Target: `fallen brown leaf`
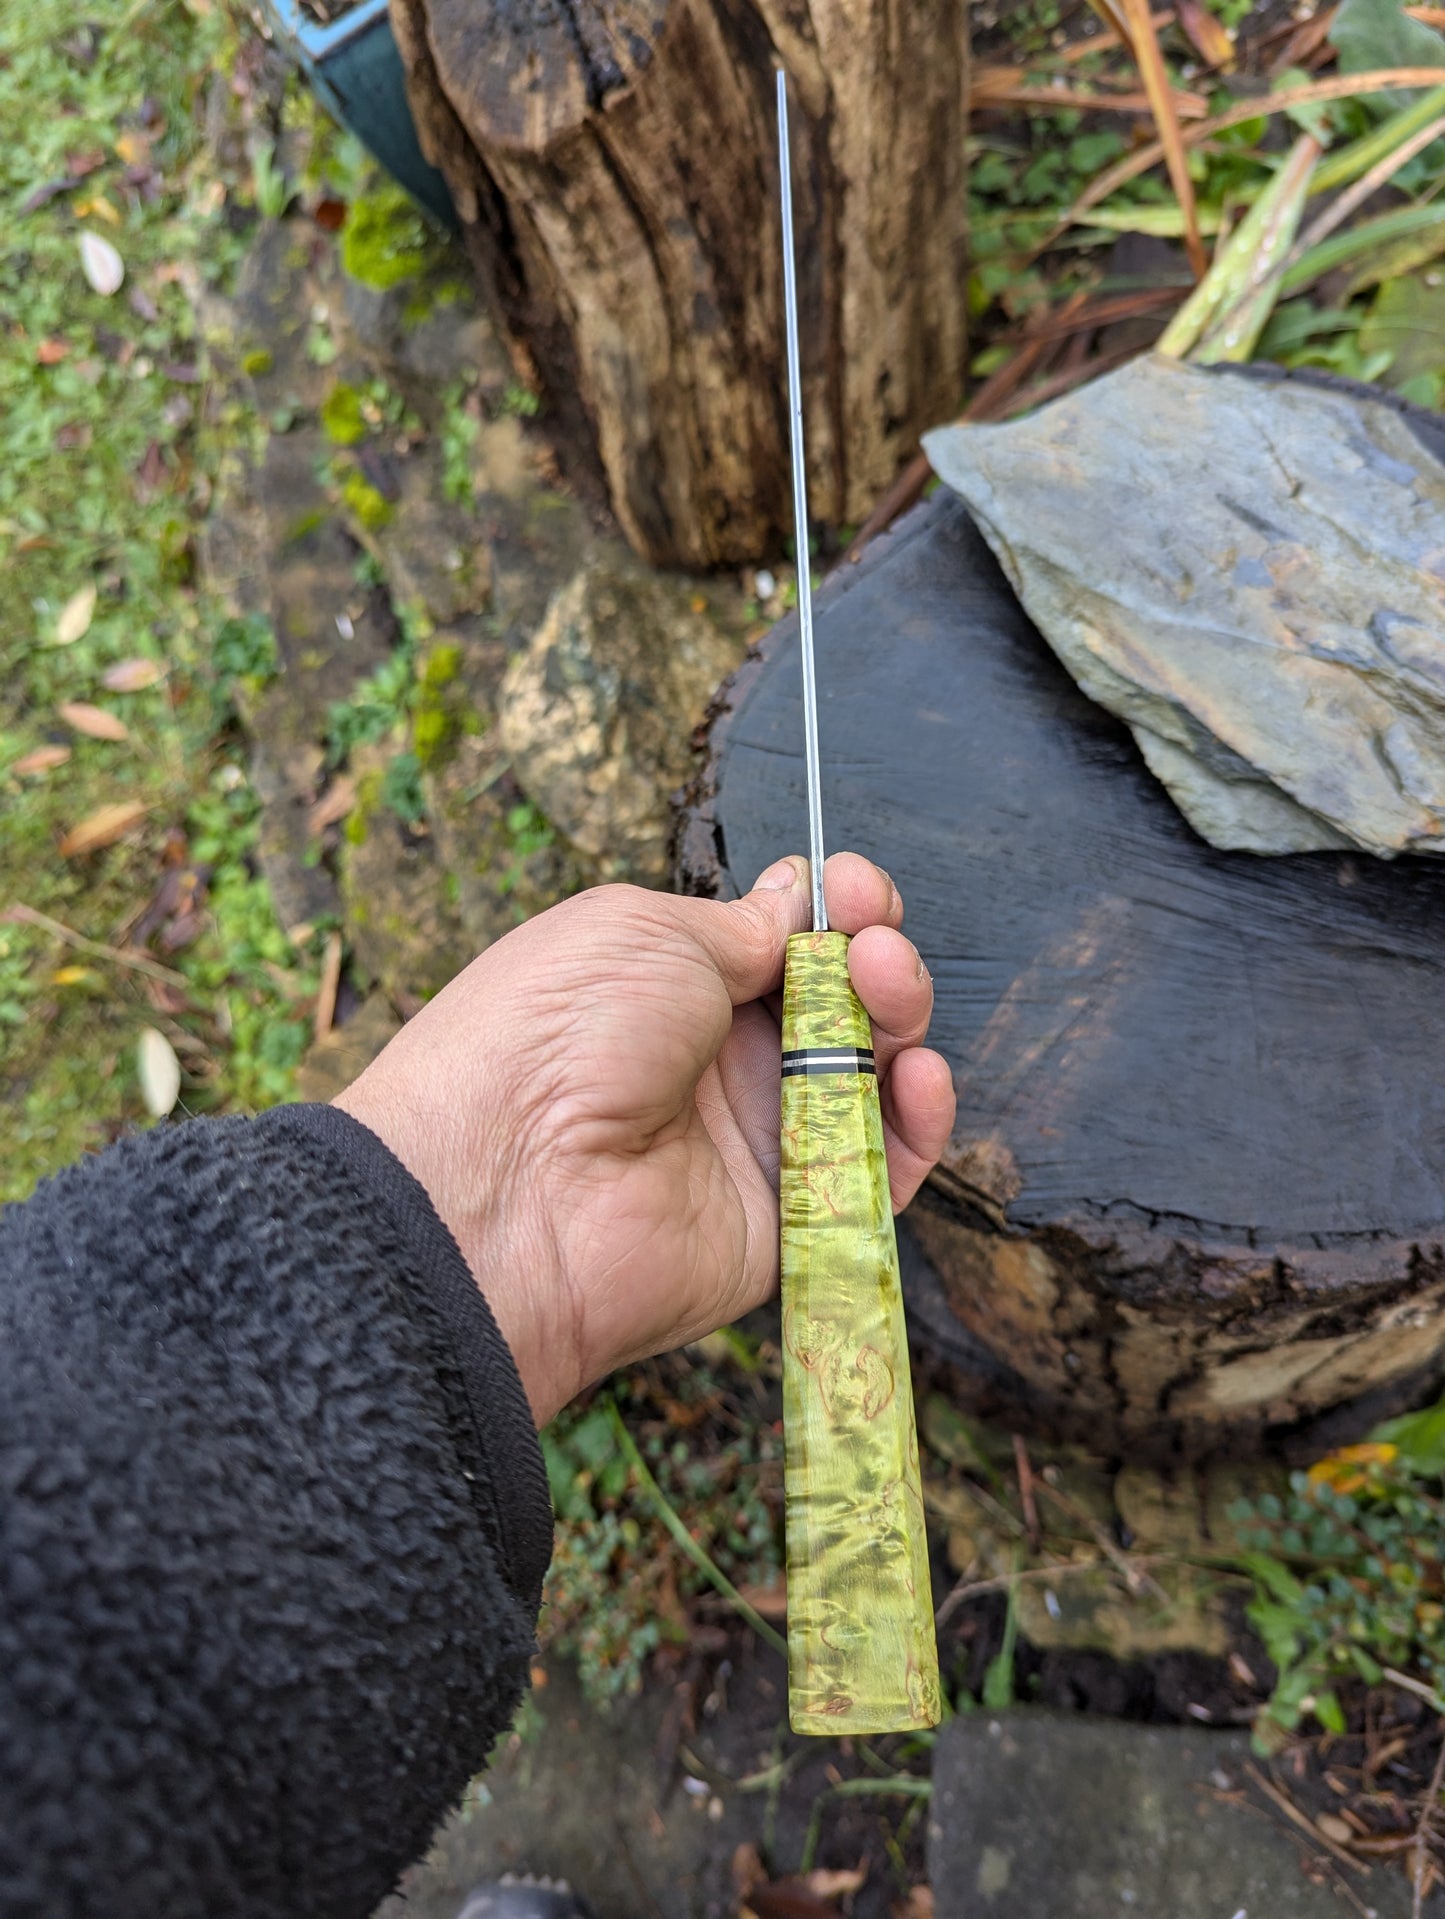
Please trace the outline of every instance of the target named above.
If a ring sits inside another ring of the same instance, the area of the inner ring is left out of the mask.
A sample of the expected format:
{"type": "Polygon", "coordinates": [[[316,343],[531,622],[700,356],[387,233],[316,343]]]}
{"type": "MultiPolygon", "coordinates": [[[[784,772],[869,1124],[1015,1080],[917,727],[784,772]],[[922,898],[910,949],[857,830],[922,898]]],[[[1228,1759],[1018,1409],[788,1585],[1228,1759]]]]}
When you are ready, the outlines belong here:
{"type": "Polygon", "coordinates": [[[834,1899],[850,1896],[861,1888],[867,1877],[867,1863],[865,1858],[855,1869],[834,1869],[816,1868],[803,1875],[803,1883],[807,1889],[821,1899],[834,1899]]]}
{"type": "Polygon", "coordinates": [[[109,691],[127,693],[144,690],[157,684],[165,675],[165,668],[159,663],[150,659],[136,658],[116,664],[102,674],[102,683],[109,691]]]}
{"type": "Polygon", "coordinates": [[[69,343],[60,338],[50,337],[41,341],[36,350],[36,362],[42,366],[53,366],[60,363],[68,356],[70,349],[69,343]]]}
{"type": "Polygon", "coordinates": [[[149,163],[151,152],[151,140],[143,131],[127,130],[120,135],[115,142],[115,152],[125,165],[132,167],[144,166],[149,163]]]}
{"type": "Polygon", "coordinates": [[[79,857],[113,844],[145,817],[149,808],[140,802],[125,801],[107,804],[89,815],[63,837],[59,849],[62,856],[68,858],[79,857]]]}
{"type": "Polygon", "coordinates": [[[925,1884],[910,1887],[906,1900],[895,1910],[896,1919],[934,1919],[934,1899],[931,1888],[925,1884]]]}
{"type": "Polygon", "coordinates": [[[1176,10],[1179,24],[1202,60],[1209,66],[1225,71],[1231,70],[1235,64],[1234,44],[1221,21],[1196,0],[1177,0],[1176,10]]]}
{"type": "Polygon", "coordinates": [[[355,806],[358,786],[354,777],[342,773],[333,778],[326,790],[310,809],[308,815],[308,838],[316,838],[330,826],[346,818],[355,806]]]}
{"type": "Polygon", "coordinates": [[[165,455],[158,441],[151,439],[136,471],[135,481],[137,498],[142,504],[146,504],[162,490],[168,480],[168,470],[165,455]]]}
{"type": "Polygon", "coordinates": [[[107,156],[105,148],[98,147],[70,150],[65,156],[67,173],[71,180],[79,180],[98,170],[106,163],[107,156]]]}
{"type": "Polygon", "coordinates": [[[26,776],[44,773],[63,765],[72,757],[71,747],[55,744],[37,748],[13,762],[9,770],[13,775],[26,776]]]}
{"type": "Polygon", "coordinates": [[[786,1617],[787,1609],[786,1584],[780,1578],[769,1585],[753,1584],[740,1587],[740,1594],[749,1605],[764,1618],[780,1619],[786,1617]]]}
{"type": "Polygon", "coordinates": [[[63,606],[57,619],[54,637],[55,644],[66,647],[83,637],[91,624],[97,600],[97,589],[93,582],[78,589],[63,606]]]}
{"type": "Polygon", "coordinates": [[[125,742],[129,737],[128,728],[116,714],[89,703],[68,701],[60,704],[57,709],[59,716],[76,731],[89,738],[114,742],[125,742]]]}
{"type": "Polygon", "coordinates": [[[322,230],[328,232],[338,231],[345,222],[347,211],[347,205],[343,200],[327,197],[318,201],[313,211],[313,219],[322,230]]]}

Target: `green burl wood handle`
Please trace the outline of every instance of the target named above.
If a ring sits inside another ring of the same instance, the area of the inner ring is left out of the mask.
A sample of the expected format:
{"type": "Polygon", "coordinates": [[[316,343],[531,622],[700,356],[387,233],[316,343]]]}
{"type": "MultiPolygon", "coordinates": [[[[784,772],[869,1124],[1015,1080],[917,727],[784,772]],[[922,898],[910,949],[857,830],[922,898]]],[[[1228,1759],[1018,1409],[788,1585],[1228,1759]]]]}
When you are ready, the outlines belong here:
{"type": "Polygon", "coordinates": [[[910,1371],[871,1028],[848,977],[848,936],[831,931],[793,936],[788,943],[784,993],[780,1195],[790,1722],[797,1733],[878,1733],[934,1726],[940,1718],[940,1690],[910,1371]]]}

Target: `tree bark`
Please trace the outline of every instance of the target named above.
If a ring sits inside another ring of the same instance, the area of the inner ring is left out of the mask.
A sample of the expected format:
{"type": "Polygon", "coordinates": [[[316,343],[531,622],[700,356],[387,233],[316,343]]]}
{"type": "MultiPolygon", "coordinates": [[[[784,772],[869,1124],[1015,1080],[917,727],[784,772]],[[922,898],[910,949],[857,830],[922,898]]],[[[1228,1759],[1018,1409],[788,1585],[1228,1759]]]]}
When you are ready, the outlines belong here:
{"type": "MultiPolygon", "coordinates": [[[[817,624],[825,825],[831,847],[855,847],[892,871],[937,990],[933,1039],[954,1066],[960,1109],[950,1148],[906,1220],[947,1304],[925,1337],[965,1366],[990,1409],[1105,1451],[1234,1448],[1346,1409],[1356,1426],[1420,1399],[1445,1371],[1445,862],[1317,855],[1272,859],[1216,853],[1195,837],[1145,767],[1127,731],[1079,692],[1023,614],[959,501],[941,493],[826,585],[817,624]]],[[[795,624],[772,632],[719,697],[704,766],[679,827],[679,872],[684,889],[730,896],[806,836],[795,624]]]]}
{"type": "Polygon", "coordinates": [[[775,555],[790,526],[777,157],[772,73],[780,59],[792,75],[795,196],[811,510],[822,525],[861,519],[927,427],[957,411],[966,372],[965,292],[967,9],[951,0],[543,0],[479,7],[470,0],[391,0],[423,148],[449,179],[484,293],[557,411],[561,431],[580,431],[595,447],[618,520],[636,549],[654,562],[703,566],[775,555]]]}

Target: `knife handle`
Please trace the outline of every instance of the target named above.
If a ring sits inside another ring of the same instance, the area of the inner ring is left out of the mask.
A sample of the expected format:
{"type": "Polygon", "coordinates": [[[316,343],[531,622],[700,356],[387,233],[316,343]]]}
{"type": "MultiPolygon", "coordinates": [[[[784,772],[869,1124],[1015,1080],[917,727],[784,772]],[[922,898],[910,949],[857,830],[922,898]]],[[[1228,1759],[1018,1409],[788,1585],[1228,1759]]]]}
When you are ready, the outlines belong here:
{"type": "Polygon", "coordinates": [[[795,1733],[877,1733],[932,1727],[940,1718],[940,1693],[924,1513],[903,1306],[871,1029],[848,975],[846,934],[829,931],[795,935],[788,942],[784,987],[780,1199],[790,1720],[795,1733]]]}

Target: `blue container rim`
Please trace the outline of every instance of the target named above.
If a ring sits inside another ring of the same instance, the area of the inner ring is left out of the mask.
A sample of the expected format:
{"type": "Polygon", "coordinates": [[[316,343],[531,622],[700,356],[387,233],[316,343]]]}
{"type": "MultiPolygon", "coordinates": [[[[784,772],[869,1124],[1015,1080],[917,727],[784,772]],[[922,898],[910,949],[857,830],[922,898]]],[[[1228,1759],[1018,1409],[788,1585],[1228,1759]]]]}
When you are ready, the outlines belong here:
{"type": "Polygon", "coordinates": [[[283,32],[303,45],[314,58],[321,59],[369,31],[382,19],[388,18],[388,0],[362,0],[339,19],[324,25],[309,17],[297,0],[269,0],[270,11],[275,15],[283,32]]]}

